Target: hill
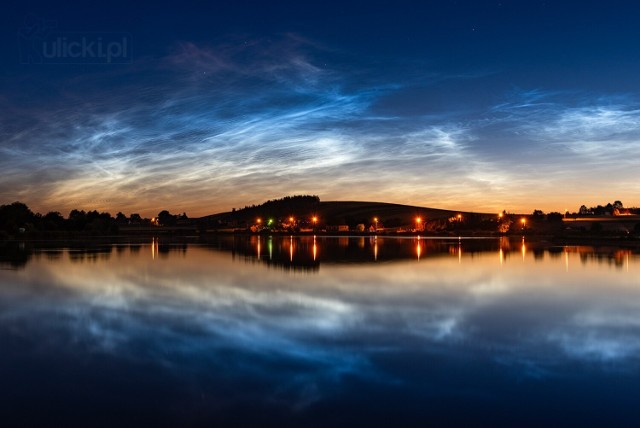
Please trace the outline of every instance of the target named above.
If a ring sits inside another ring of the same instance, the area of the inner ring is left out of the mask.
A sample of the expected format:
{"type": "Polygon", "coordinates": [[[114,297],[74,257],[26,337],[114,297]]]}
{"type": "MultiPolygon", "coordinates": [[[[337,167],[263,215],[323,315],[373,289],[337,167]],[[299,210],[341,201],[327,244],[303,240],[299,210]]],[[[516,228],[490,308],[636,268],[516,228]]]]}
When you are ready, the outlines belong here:
{"type": "Polygon", "coordinates": [[[389,203],[358,201],[336,201],[320,202],[319,198],[307,196],[292,197],[234,211],[215,214],[198,219],[200,223],[204,223],[210,225],[235,223],[239,225],[245,223],[253,223],[258,218],[265,219],[272,218],[276,220],[291,217],[310,220],[313,216],[317,216],[319,223],[333,225],[345,224],[354,227],[357,223],[370,224],[377,218],[380,224],[390,227],[395,227],[415,224],[416,218],[420,217],[423,221],[444,220],[459,214],[466,216],[471,215],[485,217],[495,217],[495,214],[482,214],[389,203]]]}

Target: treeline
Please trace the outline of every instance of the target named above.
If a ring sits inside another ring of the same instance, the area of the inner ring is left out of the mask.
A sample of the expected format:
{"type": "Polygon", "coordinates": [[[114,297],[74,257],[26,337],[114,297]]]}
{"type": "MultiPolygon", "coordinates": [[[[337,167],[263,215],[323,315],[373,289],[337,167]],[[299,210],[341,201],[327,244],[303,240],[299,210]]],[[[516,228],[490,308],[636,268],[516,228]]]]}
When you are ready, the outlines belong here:
{"type": "Polygon", "coordinates": [[[246,206],[241,209],[232,208],[232,213],[234,213],[236,218],[252,218],[258,214],[267,217],[271,216],[275,218],[286,217],[296,213],[311,213],[317,209],[321,199],[315,195],[295,195],[288,196],[278,199],[269,200],[261,204],[257,205],[246,206]]]}
{"type": "Polygon", "coordinates": [[[547,214],[540,210],[534,210],[532,214],[532,219],[545,219],[555,221],[561,220],[565,215],[570,217],[587,216],[604,216],[609,215],[613,216],[626,215],[640,215],[640,208],[626,208],[621,201],[617,200],[617,201],[603,205],[599,205],[592,207],[587,207],[586,205],[582,205],[577,211],[573,212],[566,211],[566,213],[552,212],[547,214]]]}
{"type": "Polygon", "coordinates": [[[245,206],[244,208],[239,209],[233,208],[232,212],[242,213],[244,211],[250,211],[258,209],[268,211],[288,211],[309,208],[315,208],[320,202],[319,196],[313,195],[294,195],[292,196],[286,196],[282,198],[270,200],[258,205],[245,206]]]}
{"type": "Polygon", "coordinates": [[[625,208],[622,202],[618,200],[612,203],[608,203],[605,205],[597,205],[597,206],[588,208],[586,205],[582,205],[579,209],[577,213],[573,213],[573,215],[579,215],[583,216],[594,215],[615,215],[613,216],[622,215],[640,215],[640,208],[625,208]]]}
{"type": "Polygon", "coordinates": [[[73,209],[66,218],[60,212],[52,211],[45,214],[35,213],[25,204],[21,202],[15,202],[7,205],[0,205],[0,230],[3,234],[14,235],[23,233],[44,232],[57,232],[61,231],[72,232],[81,232],[91,234],[117,234],[121,226],[142,226],[163,225],[170,226],[178,224],[188,219],[187,214],[177,215],[170,214],[167,210],[161,211],[157,217],[151,219],[142,217],[136,213],[127,216],[120,211],[114,216],[107,212],[88,211],[73,209]]]}

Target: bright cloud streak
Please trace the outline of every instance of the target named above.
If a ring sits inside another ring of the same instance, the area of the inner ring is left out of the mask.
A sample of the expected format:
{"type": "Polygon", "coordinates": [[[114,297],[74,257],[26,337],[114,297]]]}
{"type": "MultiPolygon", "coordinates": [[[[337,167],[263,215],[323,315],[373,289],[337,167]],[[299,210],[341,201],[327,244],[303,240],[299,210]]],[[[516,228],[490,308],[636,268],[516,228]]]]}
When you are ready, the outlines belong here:
{"type": "MultiPolygon", "coordinates": [[[[621,199],[628,205],[640,205],[640,192],[635,186],[621,186],[618,177],[606,172],[619,168],[630,171],[638,168],[640,110],[633,101],[612,105],[604,96],[573,96],[573,103],[561,102],[557,93],[538,89],[503,95],[502,100],[473,112],[445,105],[439,114],[380,114],[378,106],[401,92],[418,89],[416,82],[358,83],[357,73],[342,71],[325,60],[334,53],[291,34],[269,44],[257,40],[247,45],[201,46],[195,43],[180,43],[160,62],[141,61],[125,78],[135,83],[108,92],[93,89],[83,97],[72,91],[56,102],[31,111],[10,110],[1,120],[0,166],[3,172],[0,196],[5,202],[21,199],[39,211],[59,210],[64,213],[73,208],[134,212],[153,215],[163,208],[203,215],[294,193],[319,194],[323,200],[373,200],[492,212],[503,208],[526,211],[536,208],[555,210],[592,201],[588,198],[621,199]]],[[[485,74],[450,78],[476,81],[480,85],[485,74]]],[[[89,80],[77,86],[92,85],[89,80]]]]}

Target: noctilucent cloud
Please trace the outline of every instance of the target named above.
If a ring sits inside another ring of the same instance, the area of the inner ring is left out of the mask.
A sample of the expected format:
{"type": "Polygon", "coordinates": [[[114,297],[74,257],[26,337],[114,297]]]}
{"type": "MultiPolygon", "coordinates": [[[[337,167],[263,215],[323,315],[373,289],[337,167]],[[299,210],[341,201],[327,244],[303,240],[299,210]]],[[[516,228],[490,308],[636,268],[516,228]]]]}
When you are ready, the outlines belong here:
{"type": "Polygon", "coordinates": [[[505,209],[516,212],[577,210],[579,206],[622,200],[627,206],[640,205],[640,49],[639,5],[629,2],[500,1],[332,2],[225,2],[134,5],[124,3],[49,5],[26,2],[3,6],[0,69],[0,204],[20,200],[39,212],[56,210],[66,214],[73,208],[154,215],[162,208],[196,217],[291,194],[317,194],[324,200],[369,200],[488,212],[505,209]]]}

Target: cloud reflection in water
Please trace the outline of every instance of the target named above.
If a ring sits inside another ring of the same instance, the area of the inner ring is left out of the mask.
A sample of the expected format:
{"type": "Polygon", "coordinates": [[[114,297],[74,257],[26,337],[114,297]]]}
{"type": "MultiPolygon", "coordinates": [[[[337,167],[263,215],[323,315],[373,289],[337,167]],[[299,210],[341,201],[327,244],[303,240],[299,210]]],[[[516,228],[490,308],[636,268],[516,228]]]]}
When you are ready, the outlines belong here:
{"type": "MultiPolygon", "coordinates": [[[[31,345],[22,352],[61,355],[73,354],[75,358],[104,358],[160,368],[167,376],[194,383],[196,390],[214,389],[220,403],[259,401],[301,412],[349,393],[357,384],[374,388],[417,388],[430,395],[462,396],[489,381],[479,375],[478,368],[495,370],[497,384],[526,379],[546,382],[563,376],[574,361],[593,365],[594,371],[613,361],[637,374],[640,325],[634,318],[640,308],[640,294],[637,286],[638,256],[629,252],[627,269],[612,268],[611,258],[565,249],[562,254],[523,252],[518,244],[506,249],[495,241],[483,244],[492,251],[482,252],[477,242],[448,242],[422,242],[418,261],[413,240],[379,239],[372,243],[346,242],[351,263],[344,263],[344,256],[332,260],[330,248],[338,242],[322,238],[309,245],[298,241],[295,246],[317,256],[318,266],[310,271],[270,269],[275,261],[257,257],[255,241],[170,249],[162,259],[152,251],[118,250],[107,257],[84,258],[67,250],[55,259],[36,254],[21,271],[0,271],[0,336],[22,338],[31,345]],[[459,367],[464,369],[445,382],[438,371],[459,367]],[[224,392],[210,385],[236,385],[224,392]],[[255,393],[248,392],[246,384],[254,385],[255,393]]],[[[288,257],[286,244],[277,256],[288,257]]]]}

